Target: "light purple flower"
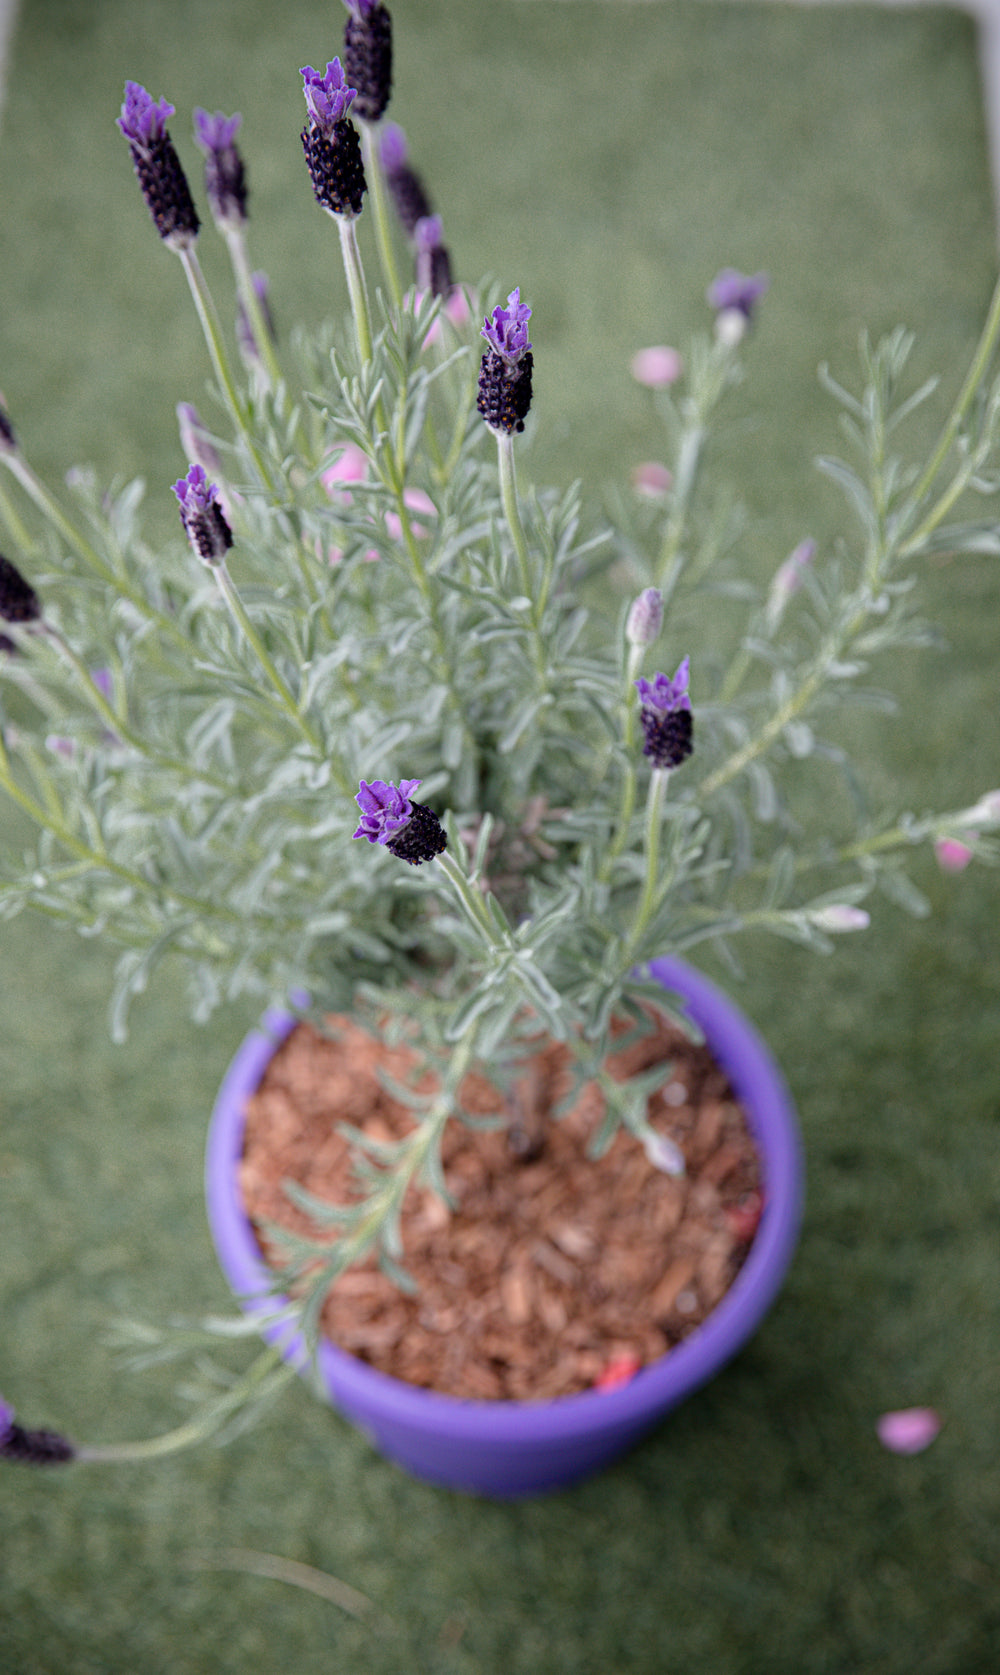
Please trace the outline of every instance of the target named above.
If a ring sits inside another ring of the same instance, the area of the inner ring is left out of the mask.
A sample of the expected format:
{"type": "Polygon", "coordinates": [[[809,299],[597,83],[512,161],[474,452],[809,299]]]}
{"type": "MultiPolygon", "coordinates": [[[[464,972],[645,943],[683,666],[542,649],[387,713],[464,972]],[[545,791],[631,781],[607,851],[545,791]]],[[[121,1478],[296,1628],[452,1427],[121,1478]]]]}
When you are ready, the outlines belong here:
{"type": "Polygon", "coordinates": [[[125,85],[125,98],[117,124],[121,132],[131,145],[149,153],[155,142],[165,138],[167,121],[175,112],[175,108],[165,100],[154,101],[148,91],[138,83],[127,81],[125,85]]]}
{"type": "Polygon", "coordinates": [[[182,523],[192,547],[197,556],[209,565],[220,563],[233,543],[232,533],[222,509],[217,486],[209,481],[201,464],[191,464],[186,476],[175,483],[172,488],[179,502],[182,523]]]}
{"type": "Polygon", "coordinates": [[[757,303],[767,291],[770,283],[768,275],[762,272],[752,276],[745,275],[732,268],[725,268],[717,275],[708,288],[707,297],[710,306],[718,313],[737,311],[748,321],[752,318],[757,303]]]}
{"type": "Polygon", "coordinates": [[[532,347],[527,335],[527,324],[532,312],[531,308],[520,302],[519,286],[509,294],[506,309],[500,306],[495,307],[491,316],[486,318],[480,334],[508,365],[516,365],[532,347]]]}
{"type": "Polygon", "coordinates": [[[206,156],[205,184],[214,219],[222,230],[237,230],[245,224],[247,192],[243,160],[234,142],[243,118],[238,114],[227,118],[221,111],[211,114],[200,108],[194,111],[196,140],[206,156]]]}
{"type": "Polygon", "coordinates": [[[765,607],[765,616],[768,628],[772,633],[780,621],[789,600],[800,588],[805,573],[815,558],[816,544],[812,539],[806,539],[798,545],[784,562],[780,565],[773,578],[765,607]]]}
{"type": "Polygon", "coordinates": [[[643,754],[651,759],[654,769],[673,771],[693,752],[693,718],[687,689],[689,681],[689,659],[685,656],[672,679],[662,673],[657,673],[651,682],[642,676],[634,682],[640,699],[640,719],[644,735],[643,754]]]}
{"type": "Polygon", "coordinates": [[[672,679],[661,673],[657,673],[651,682],[643,677],[638,678],[635,682],[643,708],[657,711],[660,715],[692,710],[687,690],[689,683],[689,658],[685,656],[672,679]]]}
{"type": "Polygon", "coordinates": [[[371,784],[361,781],[356,800],[362,811],[362,821],[353,836],[384,845],[390,853],[413,866],[432,859],[447,847],[446,835],[436,814],[428,807],[410,800],[410,794],[419,784],[420,780],[404,780],[398,786],[378,780],[371,784]]]}
{"type": "Polygon", "coordinates": [[[974,857],[973,849],[960,840],[949,837],[940,837],[934,841],[934,852],[939,865],[946,872],[958,873],[966,869],[974,857]]]}
{"type": "Polygon", "coordinates": [[[0,1395],[0,1444],[5,1439],[13,1423],[15,1416],[15,1409],[0,1395]]]}
{"type": "Polygon", "coordinates": [[[346,8],[359,22],[365,22],[381,0],[342,0],[346,8]]]}
{"type": "Polygon", "coordinates": [[[336,58],[328,64],[325,73],[321,73],[309,66],[303,67],[300,72],[304,81],[303,91],[310,117],[318,130],[329,139],[337,123],[345,119],[356,96],[355,90],[347,85],[340,59],[336,58]]]}
{"type": "Polygon", "coordinates": [[[379,781],[368,784],[362,780],[356,800],[362,812],[361,823],[352,836],[356,838],[366,837],[369,842],[387,845],[409,822],[413,814],[408,795],[420,785],[419,779],[401,781],[398,787],[390,783],[379,781]]]}
{"type": "Polygon", "coordinates": [[[673,485],[673,475],[669,468],[660,462],[648,461],[635,466],[631,473],[631,483],[635,492],[646,498],[657,500],[664,499],[669,493],[673,485]]]}
{"type": "Polygon", "coordinates": [[[388,174],[396,172],[406,165],[408,157],[408,148],[404,130],[396,123],[386,123],[381,131],[380,142],[380,155],[383,166],[388,174]]]}
{"type": "Polygon", "coordinates": [[[907,1409],[888,1411],[879,1417],[876,1428],[879,1440],[886,1449],[896,1453],[909,1455],[919,1453],[928,1447],[940,1432],[942,1421],[940,1416],[934,1409],[916,1407],[907,1409]]]}

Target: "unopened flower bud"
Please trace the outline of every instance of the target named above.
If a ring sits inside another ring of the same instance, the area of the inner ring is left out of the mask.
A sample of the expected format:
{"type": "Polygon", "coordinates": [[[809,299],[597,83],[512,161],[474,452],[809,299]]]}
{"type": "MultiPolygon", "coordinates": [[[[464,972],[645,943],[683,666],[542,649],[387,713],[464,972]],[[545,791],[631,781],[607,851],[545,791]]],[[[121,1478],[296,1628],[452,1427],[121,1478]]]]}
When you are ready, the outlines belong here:
{"type": "Polygon", "coordinates": [[[6,410],[0,404],[0,453],[12,454],[17,452],[17,443],[14,430],[6,410]]]}
{"type": "Polygon", "coordinates": [[[630,609],[626,626],[626,637],[631,645],[637,647],[647,647],[657,639],[662,629],[663,617],[663,600],[661,590],[651,587],[642,591],[634,601],[630,609]]]}
{"type": "Polygon", "coordinates": [[[200,108],[194,111],[196,141],[205,153],[205,186],[214,221],[223,232],[240,230],[247,220],[247,190],[244,161],[234,141],[243,118],[238,114],[228,118],[221,112],[211,114],[200,108]]]}
{"type": "Polygon", "coordinates": [[[864,910],[848,903],[832,903],[806,914],[809,920],[816,928],[835,934],[844,933],[866,929],[870,924],[870,915],[864,910]]]}
{"type": "Polygon", "coordinates": [[[801,586],[804,573],[812,563],[816,553],[816,544],[810,538],[799,544],[777,570],[773,578],[765,606],[765,619],[769,632],[773,633],[780,621],[788,602],[801,586]]]}

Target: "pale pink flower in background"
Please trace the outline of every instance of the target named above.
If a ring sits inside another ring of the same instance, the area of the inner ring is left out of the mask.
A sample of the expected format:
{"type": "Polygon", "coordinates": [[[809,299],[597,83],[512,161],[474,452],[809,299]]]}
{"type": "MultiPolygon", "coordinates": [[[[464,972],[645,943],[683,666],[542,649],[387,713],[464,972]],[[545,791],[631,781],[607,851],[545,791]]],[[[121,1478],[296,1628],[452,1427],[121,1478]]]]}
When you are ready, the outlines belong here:
{"type": "Polygon", "coordinates": [[[669,493],[673,483],[673,476],[668,467],[658,462],[648,461],[634,467],[631,476],[632,487],[636,493],[650,499],[663,499],[669,493]]]}
{"type": "Polygon", "coordinates": [[[368,458],[356,444],[346,444],[331,458],[331,462],[322,473],[321,480],[328,494],[340,504],[349,504],[351,500],[350,492],[341,485],[365,481],[368,473],[368,458]]]}
{"type": "Polygon", "coordinates": [[[935,1440],[941,1428],[942,1421],[938,1413],[930,1408],[913,1407],[908,1409],[888,1411],[879,1417],[876,1427],[878,1438],[886,1449],[898,1454],[913,1454],[923,1451],[935,1440]]]}
{"type": "Polygon", "coordinates": [[[953,838],[942,837],[935,840],[934,849],[937,860],[942,870],[955,873],[963,871],[973,859],[973,850],[965,843],[953,838]]]}
{"type": "MultiPolygon", "coordinates": [[[[462,285],[456,285],[451,290],[443,306],[442,313],[456,327],[465,324],[472,316],[472,309],[468,293],[462,285]]],[[[433,322],[423,341],[424,349],[441,339],[441,314],[433,322]]],[[[426,293],[421,290],[413,290],[408,295],[407,300],[415,314],[426,293]]]]}
{"type": "Polygon", "coordinates": [[[635,353],[630,362],[630,369],[634,378],[641,383],[655,389],[668,387],[679,379],[683,372],[683,361],[678,351],[670,346],[659,345],[643,348],[635,353]]]}
{"type": "MultiPolygon", "coordinates": [[[[437,509],[434,503],[426,493],[418,488],[409,488],[404,490],[403,499],[407,509],[431,517],[436,517],[437,509]]],[[[386,528],[394,540],[400,540],[402,533],[402,527],[399,515],[389,510],[385,515],[386,528]]],[[[411,525],[412,534],[418,538],[426,537],[429,532],[426,527],[415,520],[411,525]]]]}

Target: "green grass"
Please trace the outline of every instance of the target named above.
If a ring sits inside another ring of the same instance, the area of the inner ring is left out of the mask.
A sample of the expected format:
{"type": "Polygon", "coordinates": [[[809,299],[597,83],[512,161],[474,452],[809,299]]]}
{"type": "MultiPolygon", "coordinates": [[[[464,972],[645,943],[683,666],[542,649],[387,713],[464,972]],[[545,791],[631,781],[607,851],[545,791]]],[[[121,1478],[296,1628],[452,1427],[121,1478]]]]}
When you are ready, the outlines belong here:
{"type": "MultiPolygon", "coordinates": [[[[2,1474],[1,1675],[244,1675],[244,1671],[563,1675],[992,1675],[1000,1631],[1000,1491],[995,1466],[999,1092],[996,874],[941,875],[928,863],[920,875],[935,914],[917,924],[880,904],[872,932],[821,962],[781,945],[747,945],[741,1000],[781,1057],[803,1116],[811,1184],[802,1244],[784,1296],[747,1352],[620,1466],[570,1493],[518,1506],[483,1504],[411,1483],[298,1387],[255,1433],[150,1467],[2,1474]],[[378,1636],[317,1597],[270,1580],[191,1567],[191,1554],[234,1547],[272,1552],[322,1568],[368,1594],[395,1626],[378,1636]],[[925,1456],[901,1460],[879,1449],[873,1423],[884,1408],[920,1403],[942,1410],[945,1430],[925,1456]]],[[[644,343],[677,342],[705,319],[704,285],[726,262],[773,276],[719,454],[737,476],[752,514],[741,557],[764,575],[805,532],[827,539],[840,509],[809,463],[839,439],[814,369],[824,357],[849,381],[858,333],[906,322],[920,334],[914,376],[943,373],[938,416],[960,381],[993,281],[995,242],[972,26],[953,12],[572,0],[396,0],[397,117],[440,208],[459,275],[520,285],[535,309],[536,410],[530,469],[563,482],[582,474],[594,499],[660,448],[649,400],[628,377],[628,356],[644,343]]],[[[174,538],[175,402],[203,398],[206,368],[178,263],[158,248],[113,120],[128,76],[178,105],[173,134],[196,178],[190,107],[244,111],[256,264],[270,270],[279,326],[344,307],[335,235],[311,202],[299,151],[298,67],[338,51],[340,6],[236,0],[24,0],[0,134],[0,385],[29,454],[54,481],[71,462],[148,478],[154,520],[174,538]]],[[[100,1337],[109,1317],[226,1307],[200,1204],[201,1146],[214,1087],[249,1018],[231,1011],[206,1033],[188,1024],[179,987],[159,978],[124,1048],[111,1048],[104,1021],[111,959],[103,950],[25,917],[0,929],[0,1213],[3,1227],[1,1388],[27,1418],[93,1441],[145,1435],[177,1422],[170,1380],[118,1376],[100,1337]]],[[[865,724],[868,776],[907,806],[948,805],[997,784],[997,571],[983,558],[933,571],[930,602],[952,649],[903,661],[895,684],[905,713],[865,724]]],[[[221,292],[224,264],[208,228],[203,260],[221,292]]]]}

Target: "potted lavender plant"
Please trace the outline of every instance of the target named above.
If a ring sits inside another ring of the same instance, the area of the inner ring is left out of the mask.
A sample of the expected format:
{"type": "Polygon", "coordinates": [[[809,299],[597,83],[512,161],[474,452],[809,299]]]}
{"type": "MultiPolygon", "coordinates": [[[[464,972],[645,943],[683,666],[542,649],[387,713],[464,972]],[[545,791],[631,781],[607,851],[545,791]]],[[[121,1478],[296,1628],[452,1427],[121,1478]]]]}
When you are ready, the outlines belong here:
{"type": "MultiPolygon", "coordinates": [[[[119,944],[111,1023],[116,1035],[163,957],[186,963],[196,1019],[246,993],[273,1009],[231,1067],[212,1122],[208,1158],[209,1213],[223,1266],[268,1346],[242,1383],[181,1431],[147,1443],[84,1449],[22,1427],[0,1402],[0,1452],[20,1460],[136,1458],[178,1447],[277,1389],[300,1366],[393,1457],[437,1482],[516,1494],[568,1481],[608,1459],[720,1366],[758,1325],[792,1256],[801,1199],[798,1140],[787,1092],[765,1049],[733,1005],[682,960],[701,946],[724,950],[744,931],[767,931],[819,950],[869,923],[862,902],[879,886],[906,897],[905,854],[924,843],[990,858],[1000,793],[974,794],[959,811],[858,819],[838,835],[789,801],[826,717],[877,657],[926,638],[913,593],[927,555],[997,544],[994,523],[950,521],[963,491],[990,488],[1000,405],[990,368],[1000,324],[999,291],[967,379],[927,461],[910,467],[889,454],[886,438],[931,389],[905,392],[906,333],[865,348],[863,393],[830,387],[844,411],[860,464],[826,461],[854,519],[837,557],[798,545],[723,649],[710,611],[698,645],[674,641],[678,602],[725,585],[696,515],[711,422],[739,372],[742,346],[767,280],[724,272],[709,289],[713,326],[669,365],[672,470],[649,486],[654,520],[586,529],[579,495],[524,492],[516,456],[533,398],[532,310],[516,286],[502,303],[455,287],[443,232],[398,131],[384,126],[391,76],[391,22],[376,0],[349,0],[343,57],[303,72],[305,161],[316,199],[338,228],[352,319],[277,350],[263,282],[250,263],[239,117],[196,112],[208,203],[233,261],[240,377],[196,255],[201,221],[166,125],[174,109],[130,82],[118,123],[159,236],[181,262],[205,337],[224,423],[211,432],[191,406],[179,414],[188,470],[173,484],[185,540],[153,554],[143,540],[135,485],[104,501],[81,478],[75,514],[36,475],[7,415],[0,422],[0,458],[24,502],[47,528],[54,562],[39,574],[29,529],[18,560],[0,560],[1,676],[17,707],[0,713],[0,787],[40,828],[35,855],[4,858],[3,911],[35,907],[119,944]],[[371,1087],[373,1120],[331,1095],[320,1116],[344,1192],[325,1198],[308,1170],[281,1192],[290,1214],[247,1210],[247,1173],[264,1173],[243,1126],[273,1066],[281,1100],[308,1072],[286,1056],[294,1039],[338,1063],[340,1082],[371,1087]],[[651,1227],[658,1268],[633,1275],[648,1322],[580,1331],[577,1311],[608,1251],[579,1210],[586,1182],[622,1216],[621,1269],[651,1227]],[[438,1310],[429,1330],[454,1347],[477,1316],[484,1330],[467,1385],[433,1390],[380,1364],[422,1309],[438,1310]],[[496,1243],[470,1182],[484,1178],[501,1205],[547,1195],[549,1223],[517,1237],[464,1305],[454,1253],[496,1243]],[[463,1233],[448,1259],[454,1306],[407,1300],[421,1225],[432,1246],[446,1224],[463,1233]],[[518,1348],[507,1387],[484,1293],[530,1338],[544,1330],[559,1366],[539,1377],[518,1348]],[[355,233],[370,213],[382,272],[376,302],[355,233]],[[330,1307],[355,1302],[338,1348],[323,1334],[330,1307]],[[418,283],[400,283],[395,207],[418,283]],[[544,1182],[567,1136],[566,1186],[544,1182]],[[688,1206],[701,1227],[669,1243],[688,1206]]],[[[138,1333],[140,1350],[162,1356],[160,1336],[138,1333]]]]}

